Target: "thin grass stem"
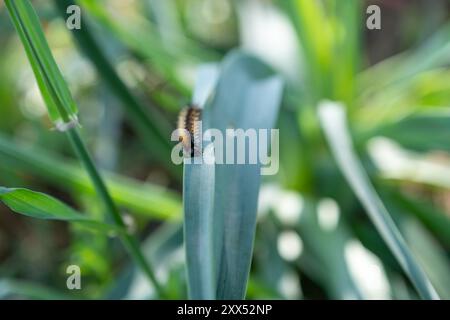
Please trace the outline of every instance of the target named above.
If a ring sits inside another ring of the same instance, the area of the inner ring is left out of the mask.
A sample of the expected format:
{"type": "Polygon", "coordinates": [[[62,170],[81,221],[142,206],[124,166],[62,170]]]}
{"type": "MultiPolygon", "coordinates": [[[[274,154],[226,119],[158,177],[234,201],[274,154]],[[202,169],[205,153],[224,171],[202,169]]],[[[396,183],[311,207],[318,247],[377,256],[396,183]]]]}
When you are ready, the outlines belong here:
{"type": "MultiPolygon", "coordinates": [[[[94,164],[76,128],[66,131],[72,145],[80,160],[84,166],[87,172],[90,177],[98,195],[101,199],[107,211],[116,225],[121,228],[126,229],[126,225],[117,207],[108,191],[104,182],[94,164]]],[[[126,249],[131,256],[152,284],[159,297],[166,297],[163,289],[157,280],[154,271],[143,255],[135,238],[127,232],[120,236],[120,237],[126,249]]]]}

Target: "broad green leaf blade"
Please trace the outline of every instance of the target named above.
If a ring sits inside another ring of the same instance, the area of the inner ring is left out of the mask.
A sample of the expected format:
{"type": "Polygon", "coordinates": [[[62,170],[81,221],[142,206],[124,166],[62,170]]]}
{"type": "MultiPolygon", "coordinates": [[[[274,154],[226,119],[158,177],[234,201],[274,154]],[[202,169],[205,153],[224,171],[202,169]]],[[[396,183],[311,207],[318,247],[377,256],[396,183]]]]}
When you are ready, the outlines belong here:
{"type": "MultiPolygon", "coordinates": [[[[94,188],[89,178],[81,167],[68,159],[59,157],[42,148],[28,146],[18,142],[12,142],[10,137],[0,135],[0,169],[6,168],[32,174],[70,192],[82,192],[88,194],[95,194],[94,188]]],[[[105,172],[106,182],[113,198],[119,205],[141,215],[157,219],[179,219],[182,210],[180,197],[175,193],[159,186],[148,183],[143,183],[129,178],[114,174],[105,172]]]]}
{"type": "MultiPolygon", "coordinates": [[[[184,165],[183,190],[184,220],[184,239],[186,251],[186,263],[188,278],[188,284],[189,298],[194,299],[216,299],[216,293],[214,251],[213,237],[214,231],[213,227],[214,207],[215,169],[214,164],[198,164],[185,161],[184,165]]],[[[211,95],[216,86],[219,74],[219,70],[218,66],[213,64],[200,67],[193,95],[192,100],[199,108],[203,108],[211,95]]]]}
{"type": "Polygon", "coordinates": [[[364,170],[353,149],[351,139],[348,130],[343,106],[337,103],[331,102],[323,102],[319,107],[319,117],[325,134],[337,163],[352,189],[365,208],[369,217],[388,246],[404,271],[416,288],[416,289],[423,299],[440,299],[424,272],[412,255],[403,238],[376,192],[364,170]]]}
{"type": "MultiPolygon", "coordinates": [[[[185,234],[190,296],[192,298],[243,299],[245,295],[251,260],[256,220],[256,210],[261,166],[252,164],[228,165],[189,164],[185,163],[184,190],[185,234]]],[[[218,129],[225,137],[225,131],[232,124],[235,129],[271,129],[275,122],[281,97],[282,83],[280,79],[274,76],[271,70],[259,61],[240,52],[234,52],[227,57],[222,66],[214,97],[210,103],[206,105],[202,117],[204,130],[211,128],[218,129]]],[[[192,99],[201,105],[206,102],[209,96],[208,91],[212,90],[216,72],[213,68],[207,69],[203,68],[192,99]],[[210,78],[210,82],[202,80],[210,78]]]]}
{"type": "MultiPolygon", "coordinates": [[[[217,276],[217,290],[216,299],[244,299],[248,276],[250,269],[255,229],[257,204],[260,180],[260,164],[216,164],[215,173],[214,206],[214,247],[217,276]]],[[[274,126],[277,116],[282,93],[282,81],[265,65],[258,60],[241,52],[237,51],[230,54],[222,64],[222,69],[213,101],[205,107],[203,121],[204,129],[213,128],[220,130],[225,138],[227,128],[242,129],[270,129],[274,126]]]]}
{"type": "Polygon", "coordinates": [[[58,129],[64,130],[72,126],[77,123],[77,108],[64,79],[54,59],[41,27],[39,19],[34,10],[29,0],[18,1],[16,0],[4,0],[15,27],[19,35],[25,49],[44,100],[47,106],[50,118],[55,124],[58,129]]]}
{"type": "Polygon", "coordinates": [[[113,226],[90,218],[81,214],[60,201],[48,195],[22,188],[10,188],[0,187],[0,200],[13,211],[34,218],[48,220],[56,220],[79,223],[83,225],[103,231],[116,231],[120,229],[113,226]]]}
{"type": "Polygon", "coordinates": [[[189,283],[188,287],[190,299],[215,299],[216,295],[215,273],[213,237],[214,233],[214,201],[215,179],[215,168],[213,164],[193,164],[184,164],[184,183],[183,187],[184,207],[184,235],[186,251],[186,263],[189,283]]]}

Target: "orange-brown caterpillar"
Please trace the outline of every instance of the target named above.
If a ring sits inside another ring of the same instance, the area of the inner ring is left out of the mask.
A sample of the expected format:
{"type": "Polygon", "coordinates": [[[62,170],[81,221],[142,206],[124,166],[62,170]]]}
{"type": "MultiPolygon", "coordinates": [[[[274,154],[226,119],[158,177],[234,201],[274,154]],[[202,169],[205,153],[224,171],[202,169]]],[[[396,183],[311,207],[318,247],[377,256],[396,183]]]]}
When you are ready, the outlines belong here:
{"type": "Polygon", "coordinates": [[[201,128],[200,124],[201,118],[201,109],[191,103],[184,108],[181,111],[178,118],[178,129],[184,129],[188,132],[180,132],[179,141],[183,143],[184,149],[189,153],[190,151],[190,156],[193,157],[201,153],[200,141],[201,137],[201,128]],[[189,133],[189,136],[186,134],[189,133]]]}

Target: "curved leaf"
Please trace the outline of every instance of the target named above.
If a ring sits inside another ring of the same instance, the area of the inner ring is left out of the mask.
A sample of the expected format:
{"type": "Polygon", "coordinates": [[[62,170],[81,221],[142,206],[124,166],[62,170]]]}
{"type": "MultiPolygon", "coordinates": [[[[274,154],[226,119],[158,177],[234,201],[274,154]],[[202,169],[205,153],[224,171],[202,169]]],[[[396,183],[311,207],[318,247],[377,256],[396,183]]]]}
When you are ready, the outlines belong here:
{"type": "Polygon", "coordinates": [[[367,213],[380,234],[415,287],[420,295],[425,299],[440,299],[430,282],[427,276],[412,255],[397,227],[380,199],[366,174],[362,165],[355,154],[353,149],[351,139],[347,127],[344,108],[340,104],[332,102],[323,102],[319,107],[319,117],[325,134],[337,163],[352,189],[365,208],[367,213]]]}
{"type": "Polygon", "coordinates": [[[105,232],[112,231],[118,231],[122,232],[120,228],[90,218],[76,211],[57,199],[43,193],[37,192],[22,188],[10,188],[0,187],[0,200],[13,211],[30,217],[47,220],[55,220],[71,222],[75,222],[94,229],[105,232]]]}

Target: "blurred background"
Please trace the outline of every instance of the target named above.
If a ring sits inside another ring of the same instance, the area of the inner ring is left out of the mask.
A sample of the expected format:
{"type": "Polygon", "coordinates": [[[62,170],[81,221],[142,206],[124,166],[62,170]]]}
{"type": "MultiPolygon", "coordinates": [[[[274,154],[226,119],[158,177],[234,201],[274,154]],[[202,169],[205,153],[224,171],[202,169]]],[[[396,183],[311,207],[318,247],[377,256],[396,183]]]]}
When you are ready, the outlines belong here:
{"type": "MultiPolygon", "coordinates": [[[[170,162],[170,135],[160,134],[174,129],[178,112],[190,99],[197,68],[204,63],[219,62],[230,50],[239,47],[255,55],[271,66],[285,78],[286,86],[277,125],[280,130],[280,171],[276,176],[264,177],[260,192],[257,233],[247,299],[414,299],[417,295],[344,179],[331,155],[316,118],[316,105],[323,99],[341,101],[346,105],[352,137],[359,155],[384,203],[441,297],[450,298],[450,74],[450,0],[349,0],[345,1],[319,0],[80,0],[82,29],[69,31],[64,20],[69,16],[64,10],[72,1],[32,0],[40,17],[52,51],[79,107],[83,135],[96,161],[113,185],[112,192],[152,260],[171,297],[181,299],[187,297],[182,238],[182,170],[170,162]],[[381,30],[368,30],[366,7],[374,4],[381,8],[381,30]],[[150,124],[158,134],[147,136],[139,116],[130,109],[130,105],[142,106],[151,116],[150,124]]],[[[41,221],[17,215],[0,204],[0,298],[93,298],[141,299],[152,298],[152,293],[136,272],[118,241],[60,222],[41,221]],[[82,290],[69,291],[66,287],[66,267],[74,263],[82,268],[82,290]]],[[[0,186],[25,187],[52,195],[93,216],[102,214],[89,181],[77,163],[65,136],[53,129],[30,66],[4,5],[0,1],[0,186]]]]}

